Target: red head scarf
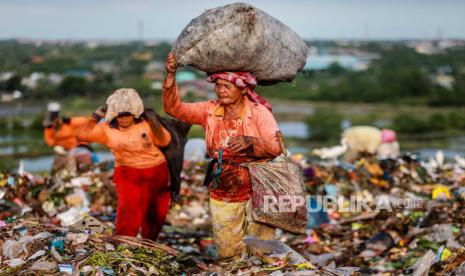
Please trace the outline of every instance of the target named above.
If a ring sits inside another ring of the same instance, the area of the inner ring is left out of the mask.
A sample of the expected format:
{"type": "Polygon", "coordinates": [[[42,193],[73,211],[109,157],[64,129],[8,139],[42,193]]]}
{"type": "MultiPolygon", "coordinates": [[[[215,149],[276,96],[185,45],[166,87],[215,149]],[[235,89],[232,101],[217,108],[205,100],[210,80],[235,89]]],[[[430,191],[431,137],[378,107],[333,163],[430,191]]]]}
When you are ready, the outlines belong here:
{"type": "Polygon", "coordinates": [[[265,99],[257,94],[254,90],[257,85],[257,81],[255,77],[251,74],[247,72],[220,72],[209,75],[206,81],[213,83],[220,79],[228,81],[234,84],[240,88],[247,88],[246,94],[251,101],[264,105],[268,110],[272,111],[272,105],[265,99]]]}

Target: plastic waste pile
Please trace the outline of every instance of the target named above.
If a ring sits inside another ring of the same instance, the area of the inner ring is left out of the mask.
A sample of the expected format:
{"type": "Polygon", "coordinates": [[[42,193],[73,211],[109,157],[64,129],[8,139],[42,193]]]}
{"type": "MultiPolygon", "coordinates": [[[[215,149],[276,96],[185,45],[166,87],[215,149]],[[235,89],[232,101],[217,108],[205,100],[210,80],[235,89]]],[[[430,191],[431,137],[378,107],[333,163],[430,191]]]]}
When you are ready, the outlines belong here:
{"type": "Polygon", "coordinates": [[[253,257],[225,264],[217,261],[208,206],[208,193],[202,185],[206,163],[185,161],[179,201],[173,202],[165,225],[157,243],[137,238],[111,236],[115,212],[116,196],[111,179],[111,172],[95,171],[72,177],[58,179],[26,173],[21,175],[5,173],[0,174],[0,243],[1,255],[0,272],[5,275],[26,273],[85,273],[102,275],[131,274],[192,274],[208,275],[212,273],[226,274],[315,275],[351,275],[355,273],[367,274],[462,275],[465,271],[465,163],[463,159],[445,160],[439,152],[434,158],[423,160],[413,154],[405,154],[397,160],[362,159],[353,164],[309,159],[300,154],[292,155],[291,160],[302,167],[306,183],[308,215],[307,234],[298,236],[278,229],[276,241],[262,241],[248,236],[245,241],[256,253],[253,257]],[[170,265],[173,261],[179,265],[170,265]]]}
{"type": "Polygon", "coordinates": [[[385,273],[423,275],[460,275],[465,267],[465,233],[463,229],[465,214],[465,187],[465,164],[457,155],[454,160],[446,160],[440,150],[435,156],[426,161],[422,160],[415,154],[407,153],[396,160],[362,159],[353,164],[341,162],[301,161],[307,181],[307,189],[311,195],[332,199],[337,207],[321,211],[309,210],[309,236],[296,238],[288,236],[286,241],[301,254],[311,260],[314,265],[323,265],[334,260],[338,265],[358,267],[361,274],[380,274],[385,273]]]}
{"type": "Polygon", "coordinates": [[[204,264],[163,245],[150,241],[135,238],[106,235],[104,227],[99,229],[97,221],[87,224],[85,228],[79,227],[82,223],[68,227],[59,227],[55,225],[31,220],[20,219],[0,229],[1,252],[2,260],[0,267],[0,275],[42,275],[46,274],[67,275],[177,275],[184,273],[193,273],[207,268],[204,264]]]}
{"type": "Polygon", "coordinates": [[[61,178],[37,175],[26,173],[22,174],[0,173],[0,221],[5,219],[12,221],[17,218],[44,218],[54,224],[62,226],[68,226],[84,218],[89,215],[97,217],[100,220],[107,222],[111,225],[115,217],[116,199],[116,192],[114,186],[111,182],[111,174],[108,172],[102,172],[88,172],[78,176],[61,178]]]}

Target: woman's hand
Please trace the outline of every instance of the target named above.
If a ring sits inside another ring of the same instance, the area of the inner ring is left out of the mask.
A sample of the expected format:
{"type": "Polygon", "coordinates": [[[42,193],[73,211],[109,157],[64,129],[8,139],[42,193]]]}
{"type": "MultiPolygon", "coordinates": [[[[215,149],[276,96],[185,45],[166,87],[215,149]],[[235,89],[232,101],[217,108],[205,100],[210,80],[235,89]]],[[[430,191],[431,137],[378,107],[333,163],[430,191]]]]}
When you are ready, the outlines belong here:
{"type": "Polygon", "coordinates": [[[161,123],[156,112],[153,109],[149,108],[150,109],[146,109],[144,113],[145,117],[149,123],[150,125],[156,129],[162,127],[161,123]]]}
{"type": "Polygon", "coordinates": [[[97,121],[101,121],[99,120],[104,117],[106,113],[107,108],[105,108],[107,107],[102,105],[98,107],[92,115],[97,121]]]}
{"type": "Polygon", "coordinates": [[[173,53],[171,51],[168,55],[166,60],[165,61],[165,70],[166,70],[168,74],[172,74],[176,73],[177,68],[177,64],[176,59],[173,53]]]}
{"type": "Polygon", "coordinates": [[[173,53],[170,52],[167,57],[165,61],[165,69],[167,72],[167,76],[163,84],[163,86],[164,90],[168,90],[170,89],[176,84],[175,79],[176,72],[177,66],[176,59],[173,53]]]}
{"type": "Polygon", "coordinates": [[[236,137],[231,137],[228,143],[229,150],[230,150],[235,153],[242,153],[253,154],[254,150],[254,146],[253,148],[255,137],[247,136],[238,136],[236,137]]]}

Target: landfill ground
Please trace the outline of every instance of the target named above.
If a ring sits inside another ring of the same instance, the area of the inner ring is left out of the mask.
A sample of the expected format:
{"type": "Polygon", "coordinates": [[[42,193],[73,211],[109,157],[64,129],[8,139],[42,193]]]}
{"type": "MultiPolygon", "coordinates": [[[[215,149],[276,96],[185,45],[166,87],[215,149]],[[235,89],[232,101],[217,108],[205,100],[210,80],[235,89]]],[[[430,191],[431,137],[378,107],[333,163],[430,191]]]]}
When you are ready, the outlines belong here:
{"type": "Polygon", "coordinates": [[[268,243],[248,237],[246,243],[260,252],[253,257],[233,262],[221,262],[216,259],[216,251],[211,231],[207,191],[202,185],[206,164],[185,162],[179,202],[173,202],[165,225],[157,242],[131,237],[113,236],[116,201],[116,193],[111,180],[111,172],[104,163],[73,177],[65,173],[58,177],[21,173],[0,172],[0,275],[263,275],[465,275],[465,207],[465,161],[459,157],[453,160],[444,160],[440,153],[432,160],[420,160],[415,154],[405,154],[397,160],[362,159],[352,165],[339,161],[306,160],[302,154],[294,154],[290,159],[302,167],[308,195],[334,197],[339,208],[323,210],[314,207],[323,203],[308,198],[308,234],[298,236],[278,230],[276,240],[268,243]],[[351,208],[351,196],[363,199],[367,208],[351,208]]]}

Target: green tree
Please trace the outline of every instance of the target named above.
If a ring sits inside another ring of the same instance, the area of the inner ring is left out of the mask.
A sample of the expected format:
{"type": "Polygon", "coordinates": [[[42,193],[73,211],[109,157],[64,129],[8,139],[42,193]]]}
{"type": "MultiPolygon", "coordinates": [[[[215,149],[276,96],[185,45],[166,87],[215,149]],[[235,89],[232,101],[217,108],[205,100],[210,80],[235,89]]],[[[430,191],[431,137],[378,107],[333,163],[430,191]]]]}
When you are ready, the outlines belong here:
{"type": "Polygon", "coordinates": [[[83,96],[86,94],[87,88],[88,87],[87,82],[84,78],[71,76],[69,76],[64,78],[58,87],[57,92],[62,96],[67,96],[76,95],[83,96]]]}
{"type": "Polygon", "coordinates": [[[5,85],[5,89],[6,91],[10,91],[21,90],[22,86],[21,85],[21,77],[18,75],[14,75],[6,81],[5,85]]]}
{"type": "Polygon", "coordinates": [[[412,114],[407,114],[403,113],[398,115],[394,117],[393,124],[393,128],[400,133],[414,134],[427,132],[431,130],[431,128],[429,125],[427,120],[418,117],[412,114]]]}
{"type": "Polygon", "coordinates": [[[340,64],[336,62],[332,62],[334,63],[331,63],[327,69],[326,69],[329,75],[332,76],[337,76],[342,74],[346,72],[345,68],[340,65],[340,64]]]}
{"type": "Polygon", "coordinates": [[[432,131],[440,131],[445,130],[449,127],[449,123],[447,118],[445,115],[438,113],[434,113],[436,114],[432,114],[429,118],[429,125],[432,131]]]}
{"type": "Polygon", "coordinates": [[[310,135],[309,134],[310,139],[314,140],[325,141],[333,139],[338,139],[340,135],[341,129],[341,124],[344,117],[339,113],[334,111],[329,111],[317,110],[313,115],[306,120],[306,122],[309,127],[310,135]]]}

